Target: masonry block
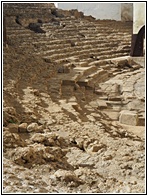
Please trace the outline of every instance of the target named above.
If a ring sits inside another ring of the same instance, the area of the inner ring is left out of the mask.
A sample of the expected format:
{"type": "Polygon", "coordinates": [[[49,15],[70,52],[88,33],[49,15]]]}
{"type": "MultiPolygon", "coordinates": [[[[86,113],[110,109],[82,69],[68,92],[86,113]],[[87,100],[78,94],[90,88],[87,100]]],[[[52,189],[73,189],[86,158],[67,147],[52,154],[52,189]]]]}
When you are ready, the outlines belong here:
{"type": "Polygon", "coordinates": [[[120,112],[119,121],[120,123],[128,125],[137,126],[138,124],[138,114],[137,113],[133,111],[124,110],[120,112]]]}

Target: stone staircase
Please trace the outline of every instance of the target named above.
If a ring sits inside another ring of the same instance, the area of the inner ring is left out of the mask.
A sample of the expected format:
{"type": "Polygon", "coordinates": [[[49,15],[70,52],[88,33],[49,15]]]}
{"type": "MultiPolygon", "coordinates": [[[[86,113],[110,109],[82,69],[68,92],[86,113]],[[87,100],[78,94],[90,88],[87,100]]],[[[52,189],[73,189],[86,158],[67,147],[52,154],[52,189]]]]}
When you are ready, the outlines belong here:
{"type": "MultiPolygon", "coordinates": [[[[47,38],[49,35],[50,39],[46,43],[46,47],[48,47],[51,52],[49,51],[44,52],[44,47],[40,46],[42,51],[40,54],[46,55],[42,58],[53,60],[57,60],[58,63],[63,62],[66,57],[70,56],[78,57],[81,61],[85,60],[89,61],[89,58],[96,58],[101,59],[112,58],[120,56],[124,56],[128,55],[130,51],[130,47],[131,35],[127,32],[122,33],[110,28],[93,22],[84,22],[76,20],[70,20],[70,26],[67,22],[64,28],[62,26],[58,26],[53,27],[52,25],[43,25],[43,29],[47,32],[47,38]],[[57,51],[56,55],[53,55],[53,51],[57,48],[61,49],[57,51]],[[54,38],[54,44],[50,41],[54,38]],[[71,26],[71,21],[73,21],[73,26],[71,26]],[[62,51],[61,48],[65,48],[62,51]],[[62,40],[62,42],[59,41],[62,40]]],[[[38,45],[40,45],[40,40],[38,40],[38,45]]],[[[61,23],[65,23],[64,19],[61,23]]],[[[109,27],[109,26],[110,21],[107,22],[109,27]]]]}
{"type": "MultiPolygon", "coordinates": [[[[79,84],[84,84],[85,85],[96,78],[101,75],[104,79],[110,75],[109,70],[109,65],[110,64],[106,65],[106,59],[129,55],[130,50],[131,32],[132,28],[131,24],[114,21],[98,21],[90,22],[85,20],[79,19],[80,20],[70,17],[60,18],[60,23],[65,25],[64,27],[60,25],[55,25],[50,22],[42,24],[42,29],[46,31],[46,34],[37,34],[15,23],[15,21],[7,24],[7,36],[9,40],[13,40],[17,38],[19,45],[20,50],[24,50],[28,46],[32,45],[34,48],[34,54],[42,57],[45,62],[50,63],[56,63],[59,67],[63,67],[70,70],[69,77],[67,73],[66,81],[74,80],[69,78],[75,73],[82,76],[77,78],[79,78],[79,84]],[[90,70],[88,75],[86,70],[91,69],[92,65],[98,68],[91,71],[90,70]],[[116,23],[118,23],[118,29],[116,23]],[[104,78],[102,75],[104,73],[104,78]],[[81,72],[81,74],[78,73],[81,72]]],[[[65,83],[65,81],[62,82],[65,83]]]]}

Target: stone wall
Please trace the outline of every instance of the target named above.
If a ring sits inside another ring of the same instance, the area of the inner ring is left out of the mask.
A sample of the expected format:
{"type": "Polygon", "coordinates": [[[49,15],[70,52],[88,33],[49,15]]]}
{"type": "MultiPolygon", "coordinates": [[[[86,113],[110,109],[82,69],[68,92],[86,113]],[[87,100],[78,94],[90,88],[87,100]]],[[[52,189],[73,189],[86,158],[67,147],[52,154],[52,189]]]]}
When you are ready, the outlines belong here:
{"type": "Polygon", "coordinates": [[[137,2],[139,3],[134,3],[134,11],[133,9],[134,13],[133,11],[134,16],[133,25],[133,34],[138,34],[139,31],[142,27],[143,26],[145,25],[145,3],[141,3],[137,2]]]}
{"type": "Polygon", "coordinates": [[[122,3],[121,6],[121,21],[133,21],[133,3],[122,3]]]}

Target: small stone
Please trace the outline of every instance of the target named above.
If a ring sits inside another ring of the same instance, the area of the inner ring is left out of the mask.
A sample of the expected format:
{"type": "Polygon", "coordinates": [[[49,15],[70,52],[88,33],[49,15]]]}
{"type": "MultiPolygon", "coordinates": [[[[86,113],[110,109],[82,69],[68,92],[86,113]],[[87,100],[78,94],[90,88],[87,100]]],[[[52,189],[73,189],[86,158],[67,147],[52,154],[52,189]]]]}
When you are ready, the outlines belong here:
{"type": "Polygon", "coordinates": [[[33,141],[34,142],[43,143],[45,141],[46,137],[43,135],[38,133],[34,135],[31,137],[32,142],[33,141]]]}
{"type": "Polygon", "coordinates": [[[33,92],[35,96],[39,96],[40,94],[38,90],[34,90],[33,92]]]}
{"type": "Polygon", "coordinates": [[[28,132],[32,132],[35,131],[35,133],[38,129],[38,124],[36,123],[30,123],[32,124],[28,125],[27,130],[28,132]]]}
{"type": "Polygon", "coordinates": [[[27,123],[23,123],[18,126],[18,131],[22,133],[27,132],[27,128],[28,124],[27,123]]]}
{"type": "Polygon", "coordinates": [[[41,133],[45,132],[42,130],[44,129],[43,125],[40,125],[39,127],[38,125],[37,132],[41,133]]]}
{"type": "Polygon", "coordinates": [[[47,133],[51,132],[51,130],[47,128],[48,129],[45,129],[44,128],[43,133],[47,133]]]}
{"type": "Polygon", "coordinates": [[[138,184],[136,183],[138,182],[134,180],[134,181],[129,182],[134,185],[138,184]]]}
{"type": "Polygon", "coordinates": [[[99,149],[100,151],[100,146],[98,145],[94,145],[91,149],[92,152],[98,152],[99,149]]]}
{"type": "Polygon", "coordinates": [[[108,155],[104,157],[103,158],[104,161],[109,160],[111,160],[113,158],[112,155],[108,155]]]}

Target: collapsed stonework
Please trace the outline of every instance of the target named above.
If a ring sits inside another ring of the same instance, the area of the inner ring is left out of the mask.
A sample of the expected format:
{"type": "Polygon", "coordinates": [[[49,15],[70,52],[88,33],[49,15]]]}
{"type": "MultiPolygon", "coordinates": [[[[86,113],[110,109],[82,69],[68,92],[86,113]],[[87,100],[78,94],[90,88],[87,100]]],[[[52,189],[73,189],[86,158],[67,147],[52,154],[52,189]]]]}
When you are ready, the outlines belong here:
{"type": "Polygon", "coordinates": [[[52,4],[15,3],[4,5],[4,14],[6,21],[7,44],[3,48],[3,66],[4,72],[3,79],[3,91],[4,97],[3,110],[3,193],[112,193],[145,193],[145,157],[144,144],[145,136],[144,131],[145,127],[145,72],[143,63],[136,61],[129,57],[132,31],[132,23],[107,20],[97,20],[90,16],[86,16],[76,10],[68,11],[58,9],[52,4]],[[29,24],[33,25],[28,29],[29,24]]]}

